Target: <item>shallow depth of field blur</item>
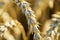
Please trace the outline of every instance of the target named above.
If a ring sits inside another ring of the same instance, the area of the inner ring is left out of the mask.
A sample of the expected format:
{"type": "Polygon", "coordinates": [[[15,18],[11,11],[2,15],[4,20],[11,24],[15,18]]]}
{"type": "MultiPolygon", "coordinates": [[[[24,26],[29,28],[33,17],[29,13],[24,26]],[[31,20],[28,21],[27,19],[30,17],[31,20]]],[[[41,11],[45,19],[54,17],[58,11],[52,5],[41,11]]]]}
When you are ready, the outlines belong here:
{"type": "MultiPolygon", "coordinates": [[[[24,13],[23,13],[21,9],[23,9],[19,7],[16,5],[17,4],[12,1],[14,0],[0,0],[0,40],[55,40],[60,40],[60,0],[23,0],[24,1],[28,2],[29,3],[28,6],[30,3],[31,10],[35,11],[34,12],[34,15],[37,17],[35,18],[39,24],[38,23],[39,27],[37,27],[39,31],[38,34],[40,31],[40,37],[41,35],[40,39],[39,39],[37,35],[35,39],[34,38],[34,33],[30,33],[30,30],[33,31],[32,29],[33,25],[31,28],[31,23],[29,26],[28,24],[28,20],[26,19],[28,19],[24,13]]],[[[21,1],[23,1],[21,0],[19,0],[21,1]]],[[[33,16],[32,15],[32,17],[33,17],[33,16]]],[[[35,24],[34,23],[34,25],[35,25],[35,24]]]]}

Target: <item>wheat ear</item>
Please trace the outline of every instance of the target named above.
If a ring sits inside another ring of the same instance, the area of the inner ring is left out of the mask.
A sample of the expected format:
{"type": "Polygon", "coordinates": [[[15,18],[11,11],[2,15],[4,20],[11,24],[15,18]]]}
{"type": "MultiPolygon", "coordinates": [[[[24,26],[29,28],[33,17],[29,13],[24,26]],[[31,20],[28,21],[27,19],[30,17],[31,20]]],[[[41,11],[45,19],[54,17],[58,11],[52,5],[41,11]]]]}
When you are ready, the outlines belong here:
{"type": "Polygon", "coordinates": [[[37,28],[39,23],[36,21],[36,15],[35,17],[34,12],[31,8],[29,3],[23,0],[15,0],[15,2],[17,5],[17,6],[21,8],[23,13],[24,13],[27,19],[29,28],[30,28],[30,32],[29,30],[30,33],[34,33],[34,35],[33,39],[36,40],[40,40],[40,36],[41,37],[39,29],[37,28]]]}

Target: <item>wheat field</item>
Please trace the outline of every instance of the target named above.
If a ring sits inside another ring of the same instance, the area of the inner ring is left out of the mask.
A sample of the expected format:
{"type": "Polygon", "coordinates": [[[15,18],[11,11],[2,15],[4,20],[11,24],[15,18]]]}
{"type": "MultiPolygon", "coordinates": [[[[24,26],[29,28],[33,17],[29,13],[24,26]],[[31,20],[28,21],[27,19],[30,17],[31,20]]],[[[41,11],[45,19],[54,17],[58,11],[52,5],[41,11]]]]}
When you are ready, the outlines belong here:
{"type": "Polygon", "coordinates": [[[0,0],[0,40],[60,40],[60,0],[0,0]]]}

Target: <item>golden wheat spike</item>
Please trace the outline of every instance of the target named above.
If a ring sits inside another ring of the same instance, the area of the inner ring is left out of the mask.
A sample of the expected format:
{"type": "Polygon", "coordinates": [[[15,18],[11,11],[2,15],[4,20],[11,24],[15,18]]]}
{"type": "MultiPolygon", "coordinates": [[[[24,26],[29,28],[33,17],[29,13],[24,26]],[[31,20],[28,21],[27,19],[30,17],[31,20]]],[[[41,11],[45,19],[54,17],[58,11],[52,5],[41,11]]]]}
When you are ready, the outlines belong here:
{"type": "MultiPolygon", "coordinates": [[[[29,31],[28,37],[31,33],[34,33],[34,35],[38,36],[38,38],[33,38],[35,40],[37,39],[37,40],[40,40],[40,32],[39,29],[37,28],[38,27],[38,22],[36,21],[36,19],[35,19],[36,17],[35,17],[34,13],[30,7],[29,3],[23,0],[23,1],[20,0],[20,1],[18,0],[18,2],[16,2],[17,6],[21,8],[23,13],[24,13],[27,19],[28,22],[28,25],[30,29],[29,31]],[[35,31],[36,31],[36,32],[35,31]],[[39,35],[39,36],[38,35],[39,35]]],[[[35,37],[35,36],[32,36],[35,37]]]]}

